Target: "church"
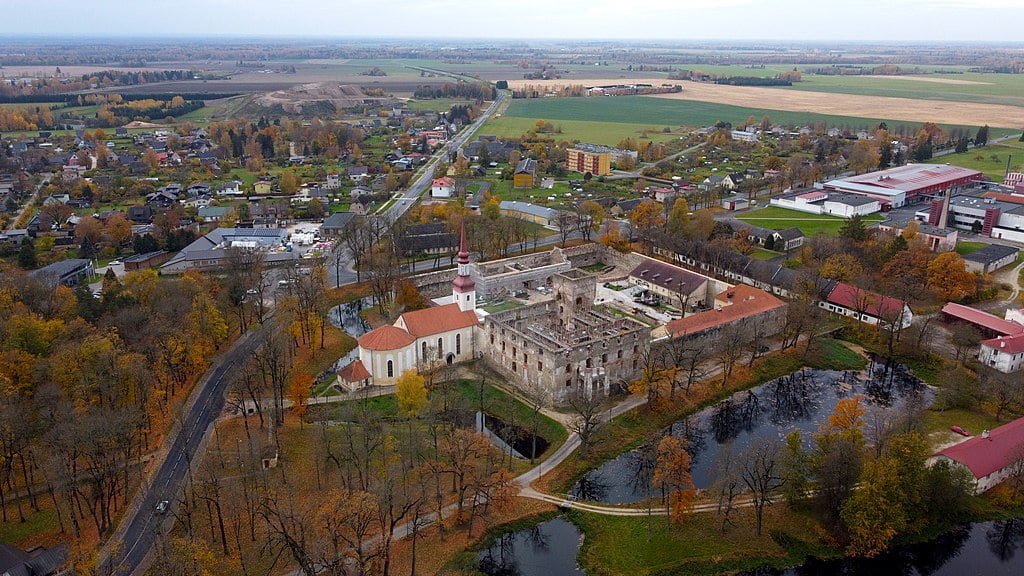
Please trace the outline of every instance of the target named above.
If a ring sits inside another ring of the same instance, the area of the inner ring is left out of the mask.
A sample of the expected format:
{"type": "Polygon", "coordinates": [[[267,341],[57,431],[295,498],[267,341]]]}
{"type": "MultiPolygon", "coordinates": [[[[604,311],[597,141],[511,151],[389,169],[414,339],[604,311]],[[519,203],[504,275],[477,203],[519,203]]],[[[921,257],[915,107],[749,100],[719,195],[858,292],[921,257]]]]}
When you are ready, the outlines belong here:
{"type": "Polygon", "coordinates": [[[480,321],[476,312],[476,294],[475,283],[470,274],[470,258],[463,225],[461,233],[457,275],[452,286],[452,303],[404,313],[393,324],[374,329],[358,339],[358,360],[339,370],[339,384],[351,390],[370,384],[381,386],[393,385],[402,373],[409,370],[424,371],[443,363],[451,364],[474,359],[477,355],[476,333],[480,321]]]}

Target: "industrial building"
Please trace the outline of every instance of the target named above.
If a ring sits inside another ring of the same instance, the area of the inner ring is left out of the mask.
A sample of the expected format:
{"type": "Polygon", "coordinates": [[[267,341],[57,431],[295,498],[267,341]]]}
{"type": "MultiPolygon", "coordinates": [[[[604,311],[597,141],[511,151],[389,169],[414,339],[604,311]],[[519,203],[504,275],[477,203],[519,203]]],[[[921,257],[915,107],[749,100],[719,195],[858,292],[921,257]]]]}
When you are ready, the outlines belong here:
{"type": "Polygon", "coordinates": [[[877,199],[884,210],[901,207],[905,205],[954,193],[972,183],[984,180],[984,175],[979,171],[950,165],[930,164],[911,164],[894,168],[825,182],[823,186],[826,191],[834,191],[871,197],[877,199]]]}

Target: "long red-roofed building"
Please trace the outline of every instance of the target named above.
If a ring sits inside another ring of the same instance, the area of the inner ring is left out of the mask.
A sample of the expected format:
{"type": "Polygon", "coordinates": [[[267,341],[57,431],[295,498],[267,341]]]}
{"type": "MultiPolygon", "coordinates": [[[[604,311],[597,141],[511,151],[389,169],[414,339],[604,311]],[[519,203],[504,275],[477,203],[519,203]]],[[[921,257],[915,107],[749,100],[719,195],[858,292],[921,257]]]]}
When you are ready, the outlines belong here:
{"type": "Polygon", "coordinates": [[[840,281],[831,291],[826,299],[818,304],[823,308],[837,314],[854,318],[866,324],[886,326],[898,322],[903,329],[911,325],[913,318],[912,312],[907,304],[900,300],[875,293],[840,281]]]}
{"type": "Polygon", "coordinates": [[[897,208],[917,201],[923,197],[938,196],[950,191],[966,186],[974,182],[984,180],[984,176],[980,171],[956,166],[940,164],[910,164],[903,166],[829,181],[824,184],[825,189],[869,196],[877,199],[883,204],[883,208],[897,208]]]}
{"type": "Polygon", "coordinates": [[[941,450],[933,455],[932,460],[946,460],[964,466],[973,476],[977,493],[985,492],[1006,479],[1015,463],[1024,457],[1024,418],[1020,418],[995,429],[941,450]]]}
{"type": "Polygon", "coordinates": [[[952,302],[946,304],[941,311],[946,320],[964,322],[974,326],[980,330],[983,336],[992,337],[1007,336],[1024,333],[1024,326],[1016,322],[998,317],[983,311],[952,302]]]}
{"type": "Polygon", "coordinates": [[[786,303],[767,292],[743,284],[739,284],[715,296],[716,308],[669,322],[665,327],[671,337],[693,339],[714,337],[722,329],[728,326],[740,325],[756,321],[760,326],[759,333],[763,338],[776,334],[786,307],[786,303]]]}

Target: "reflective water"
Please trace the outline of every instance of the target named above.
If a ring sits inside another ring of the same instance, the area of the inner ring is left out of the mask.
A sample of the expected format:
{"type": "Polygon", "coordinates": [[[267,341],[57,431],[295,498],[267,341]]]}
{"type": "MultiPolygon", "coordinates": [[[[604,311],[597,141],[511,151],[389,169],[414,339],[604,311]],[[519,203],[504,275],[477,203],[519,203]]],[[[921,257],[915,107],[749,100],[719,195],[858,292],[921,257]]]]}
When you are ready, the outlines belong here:
{"type": "Polygon", "coordinates": [[[974,575],[997,576],[1016,576],[1024,573],[1024,519],[988,522],[964,526],[930,541],[918,544],[895,547],[873,559],[864,559],[810,560],[801,566],[784,570],[761,569],[745,573],[740,576],[873,576],[880,575],[921,576],[961,576],[974,575]]]}
{"type": "MultiPolygon", "coordinates": [[[[830,415],[839,400],[861,394],[867,402],[870,411],[891,409],[898,412],[905,401],[926,405],[930,402],[931,392],[901,366],[892,369],[876,366],[866,371],[830,371],[805,369],[733,396],[686,419],[675,423],[663,432],[687,439],[692,462],[692,476],[696,489],[709,488],[713,482],[719,462],[729,450],[735,455],[762,438],[781,439],[795,429],[799,429],[806,441],[830,415]]],[[[572,489],[573,495],[581,499],[617,504],[634,503],[658,496],[652,491],[651,482],[657,439],[642,447],[623,454],[586,474],[572,489]]]]}
{"type": "Polygon", "coordinates": [[[488,576],[584,576],[585,572],[576,565],[576,557],[582,538],[577,527],[561,516],[526,529],[505,534],[498,538],[493,545],[478,554],[480,572],[488,576]]]}

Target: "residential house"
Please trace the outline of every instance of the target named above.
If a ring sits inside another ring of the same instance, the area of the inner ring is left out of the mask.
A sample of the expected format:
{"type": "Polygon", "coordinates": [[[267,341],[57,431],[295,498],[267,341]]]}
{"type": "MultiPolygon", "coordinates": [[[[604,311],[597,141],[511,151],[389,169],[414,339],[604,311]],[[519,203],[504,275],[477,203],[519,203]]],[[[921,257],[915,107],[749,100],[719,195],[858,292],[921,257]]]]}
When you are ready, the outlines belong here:
{"type": "Polygon", "coordinates": [[[445,176],[446,177],[437,178],[433,180],[431,188],[431,196],[437,198],[448,198],[452,197],[455,182],[452,178],[445,176]]]}
{"type": "Polygon", "coordinates": [[[172,255],[170,252],[160,250],[152,252],[133,255],[122,259],[122,261],[125,271],[134,271],[157,267],[169,260],[172,255]]]}
{"type": "Polygon", "coordinates": [[[350,180],[357,183],[361,182],[369,176],[369,170],[368,166],[349,166],[347,169],[347,173],[350,180]]]}
{"type": "Polygon", "coordinates": [[[207,206],[199,208],[197,217],[205,222],[218,222],[227,218],[233,211],[231,207],[223,206],[207,206]]]}
{"type": "Polygon", "coordinates": [[[513,187],[518,188],[531,188],[536,186],[537,182],[537,162],[529,158],[523,158],[516,166],[513,176],[513,187]]]}
{"type": "Polygon", "coordinates": [[[320,229],[324,237],[331,238],[335,238],[340,237],[346,228],[352,223],[357,214],[350,212],[338,212],[326,217],[320,229]]]}
{"type": "Polygon", "coordinates": [[[144,206],[130,206],[127,211],[127,219],[136,224],[148,224],[153,222],[153,211],[151,206],[146,205],[144,206]]]}
{"type": "Polygon", "coordinates": [[[234,180],[222,184],[217,187],[216,192],[217,195],[228,196],[240,196],[244,195],[242,188],[242,181],[234,180]]]}

